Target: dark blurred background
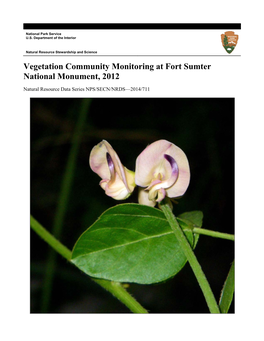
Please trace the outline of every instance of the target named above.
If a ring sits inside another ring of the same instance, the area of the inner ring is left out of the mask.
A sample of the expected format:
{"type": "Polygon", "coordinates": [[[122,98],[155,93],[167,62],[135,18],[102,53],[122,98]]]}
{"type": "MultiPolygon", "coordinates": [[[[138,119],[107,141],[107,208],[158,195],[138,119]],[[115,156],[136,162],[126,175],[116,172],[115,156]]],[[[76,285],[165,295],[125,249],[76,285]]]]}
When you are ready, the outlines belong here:
{"type": "MultiPolygon", "coordinates": [[[[104,138],[110,143],[118,154],[122,162],[128,169],[135,170],[135,160],[147,145],[159,139],[167,139],[183,149],[189,160],[191,172],[191,181],[187,192],[174,209],[175,215],[192,210],[201,210],[204,214],[203,228],[234,234],[234,98],[181,98],[97,98],[91,100],[83,128],[69,200],[60,239],[62,243],[71,249],[81,233],[85,230],[107,209],[120,203],[106,196],[99,186],[100,178],[89,168],[89,155],[92,148],[104,138]]],[[[31,213],[43,226],[52,231],[64,173],[71,146],[73,132],[80,113],[86,100],[79,98],[31,98],[31,213]]],[[[80,271],[58,255],[52,284],[51,296],[45,311],[52,313],[125,313],[129,310],[80,271]]],[[[208,309],[201,291],[189,265],[188,263],[178,275],[164,283],[153,285],[144,285],[130,284],[128,290],[142,305],[152,313],[208,313],[208,309]]],[[[218,301],[222,287],[234,258],[234,242],[205,236],[201,236],[195,252],[218,301]]],[[[33,231],[31,231],[31,313],[43,312],[42,294],[49,249],[48,245],[33,231]]],[[[126,202],[138,202],[136,190],[126,202]]],[[[231,304],[230,313],[234,312],[234,303],[231,304]]]]}

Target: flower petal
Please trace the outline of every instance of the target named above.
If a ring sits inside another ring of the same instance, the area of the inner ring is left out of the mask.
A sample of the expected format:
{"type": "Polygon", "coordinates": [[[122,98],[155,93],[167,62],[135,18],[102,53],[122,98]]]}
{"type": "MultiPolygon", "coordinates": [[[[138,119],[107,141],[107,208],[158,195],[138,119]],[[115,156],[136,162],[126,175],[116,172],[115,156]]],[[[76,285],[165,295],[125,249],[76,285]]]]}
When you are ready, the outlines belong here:
{"type": "Polygon", "coordinates": [[[112,147],[107,141],[103,140],[97,145],[92,149],[90,156],[90,166],[93,171],[99,175],[102,179],[100,185],[105,191],[107,195],[112,197],[117,200],[126,199],[133,191],[135,186],[134,177],[134,173],[123,166],[118,156],[112,147]]]}
{"type": "Polygon", "coordinates": [[[123,200],[130,196],[131,192],[126,189],[123,182],[120,178],[118,174],[116,172],[115,177],[108,181],[102,180],[100,183],[101,187],[105,190],[105,194],[111,197],[116,200],[123,200]]]}
{"type": "Polygon", "coordinates": [[[164,188],[162,188],[158,191],[158,195],[156,199],[156,202],[160,202],[165,198],[166,194],[166,192],[164,188]]]}
{"type": "Polygon", "coordinates": [[[153,203],[162,201],[165,197],[166,196],[166,192],[164,188],[159,186],[161,184],[154,186],[149,190],[148,194],[148,198],[149,200],[155,202],[153,203]]]}
{"type": "Polygon", "coordinates": [[[113,161],[109,153],[107,151],[106,156],[106,157],[110,173],[111,174],[111,178],[114,178],[115,176],[115,170],[114,166],[113,161]]]}
{"type": "Polygon", "coordinates": [[[174,158],[171,156],[167,154],[164,154],[164,158],[168,161],[171,167],[171,174],[170,178],[166,181],[162,182],[164,183],[164,187],[162,188],[167,188],[172,186],[177,180],[179,175],[179,170],[178,165],[174,158]]]}
{"type": "Polygon", "coordinates": [[[166,189],[166,195],[171,198],[176,198],[182,196],[186,191],[189,185],[190,181],[190,170],[188,160],[184,152],[179,148],[174,145],[173,144],[173,149],[169,150],[169,154],[176,160],[178,167],[179,171],[178,172],[178,177],[175,183],[170,187],[166,189]]]}
{"type": "Polygon", "coordinates": [[[149,186],[152,180],[157,177],[158,174],[165,172],[170,171],[169,163],[166,167],[166,161],[164,158],[164,154],[169,154],[165,151],[173,144],[165,140],[159,140],[149,145],[138,157],[136,161],[136,169],[135,182],[138,186],[145,187],[149,186]]]}
{"type": "Polygon", "coordinates": [[[90,158],[89,161],[91,169],[98,175],[103,179],[107,179],[110,180],[110,171],[107,163],[106,156],[107,150],[106,146],[102,140],[99,144],[94,147],[93,148],[90,154],[90,158]]]}
{"type": "Polygon", "coordinates": [[[138,198],[139,204],[144,205],[150,206],[154,207],[156,204],[156,202],[154,201],[149,200],[148,195],[149,195],[148,191],[144,190],[143,188],[139,188],[138,193],[138,198]]]}
{"type": "Polygon", "coordinates": [[[106,179],[110,180],[111,174],[109,164],[111,158],[111,167],[114,166],[114,170],[119,176],[122,180],[127,190],[129,191],[131,190],[128,185],[126,177],[126,172],[118,156],[110,144],[105,140],[103,140],[97,145],[92,149],[90,156],[90,166],[93,171],[99,175],[102,179],[106,179]],[[107,154],[109,155],[107,160],[107,154]]]}
{"type": "Polygon", "coordinates": [[[168,141],[164,140],[159,140],[148,146],[138,157],[136,163],[136,169],[135,180],[136,184],[142,187],[146,187],[149,192],[149,201],[155,200],[160,202],[164,197],[164,189],[167,196],[173,198],[182,196],[187,189],[190,181],[190,172],[188,160],[184,152],[180,148],[168,141]]]}
{"type": "Polygon", "coordinates": [[[116,172],[122,180],[127,190],[130,191],[127,181],[126,176],[125,168],[122,164],[117,154],[112,147],[107,141],[103,140],[102,142],[103,142],[112,160],[116,172]]]}

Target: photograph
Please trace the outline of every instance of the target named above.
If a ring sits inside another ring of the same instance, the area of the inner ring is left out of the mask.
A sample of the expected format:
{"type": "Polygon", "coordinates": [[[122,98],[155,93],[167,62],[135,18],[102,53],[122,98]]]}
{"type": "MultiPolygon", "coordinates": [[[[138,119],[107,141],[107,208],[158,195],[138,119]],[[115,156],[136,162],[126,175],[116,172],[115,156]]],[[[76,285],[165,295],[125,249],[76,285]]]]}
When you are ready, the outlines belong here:
{"type": "Polygon", "coordinates": [[[30,313],[129,313],[134,312],[192,314],[208,314],[220,308],[226,313],[234,314],[234,232],[235,183],[234,179],[235,137],[235,98],[229,97],[206,98],[148,97],[140,98],[110,97],[81,98],[51,97],[30,97],[30,200],[31,222],[30,245],[30,313]]]}

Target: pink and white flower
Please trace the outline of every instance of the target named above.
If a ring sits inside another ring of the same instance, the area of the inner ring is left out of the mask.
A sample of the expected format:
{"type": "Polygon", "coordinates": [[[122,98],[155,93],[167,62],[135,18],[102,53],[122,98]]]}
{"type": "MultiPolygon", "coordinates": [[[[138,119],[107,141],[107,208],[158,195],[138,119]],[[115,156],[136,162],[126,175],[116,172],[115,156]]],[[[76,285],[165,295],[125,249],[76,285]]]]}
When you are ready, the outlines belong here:
{"type": "Polygon", "coordinates": [[[149,145],[138,157],[136,161],[135,182],[138,186],[142,187],[139,191],[139,203],[154,207],[156,203],[162,201],[165,197],[174,198],[181,197],[186,191],[189,185],[190,179],[190,170],[188,160],[184,152],[178,147],[169,141],[163,140],[159,140],[149,145]]]}
{"type": "Polygon", "coordinates": [[[102,178],[99,184],[104,189],[106,194],[114,199],[119,200],[125,199],[130,196],[134,189],[135,185],[135,173],[129,170],[123,166],[118,156],[112,147],[107,141],[103,140],[97,145],[92,149],[89,160],[91,169],[102,178]]]}

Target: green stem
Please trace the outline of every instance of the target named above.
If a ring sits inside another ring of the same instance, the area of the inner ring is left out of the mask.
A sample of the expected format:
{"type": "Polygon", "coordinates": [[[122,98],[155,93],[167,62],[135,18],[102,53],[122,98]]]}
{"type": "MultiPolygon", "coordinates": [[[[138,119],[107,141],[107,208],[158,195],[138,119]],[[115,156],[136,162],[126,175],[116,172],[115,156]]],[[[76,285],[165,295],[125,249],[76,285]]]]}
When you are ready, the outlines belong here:
{"type": "Polygon", "coordinates": [[[83,129],[89,109],[91,101],[88,99],[84,99],[81,106],[79,116],[75,126],[71,142],[71,147],[65,169],[65,172],[62,181],[60,194],[59,196],[57,209],[55,217],[53,229],[53,234],[56,236],[60,236],[62,228],[65,215],[66,214],[70,191],[72,186],[78,152],[81,141],[83,129]]]}
{"type": "Polygon", "coordinates": [[[188,260],[203,293],[208,306],[211,313],[220,313],[220,311],[216,301],[209,284],[203,271],[190,245],[178,223],[172,211],[168,202],[168,201],[162,201],[160,206],[166,217],[185,255],[188,260]]]}
{"type": "Polygon", "coordinates": [[[121,283],[117,282],[110,281],[98,279],[93,279],[95,282],[103,287],[108,291],[112,293],[115,297],[125,304],[133,313],[148,313],[148,311],[139,304],[126,290],[122,285],[121,283]]]}
{"type": "MultiPolygon", "coordinates": [[[[148,313],[147,310],[142,307],[126,290],[121,284],[117,282],[113,282],[105,280],[97,279],[91,279],[96,283],[111,293],[134,313],[148,313]]],[[[69,261],[71,260],[71,251],[66,247],[62,244],[52,235],[39,223],[31,216],[30,219],[30,224],[32,229],[59,254],[69,261]]]]}
{"type": "Polygon", "coordinates": [[[193,228],[193,233],[195,233],[209,236],[218,238],[225,239],[229,240],[234,241],[235,238],[234,235],[230,234],[224,233],[219,232],[205,229],[201,228],[193,228]]]}
{"type": "MultiPolygon", "coordinates": [[[[71,143],[71,147],[66,165],[64,174],[62,179],[61,188],[58,200],[58,203],[53,226],[52,233],[56,238],[60,238],[62,232],[62,228],[67,208],[70,192],[72,186],[74,173],[75,169],[77,156],[79,148],[81,141],[82,132],[83,128],[89,108],[91,100],[87,99],[83,99],[79,115],[73,134],[71,143]]],[[[41,302],[41,312],[46,312],[48,311],[51,294],[52,286],[53,279],[56,266],[56,254],[51,248],[48,254],[46,270],[43,282],[43,288],[41,302]]]]}
{"type": "Polygon", "coordinates": [[[30,217],[30,224],[32,229],[46,242],[58,253],[69,261],[71,260],[71,251],[66,247],[62,244],[52,235],[40,224],[31,216],[30,217]]]}

